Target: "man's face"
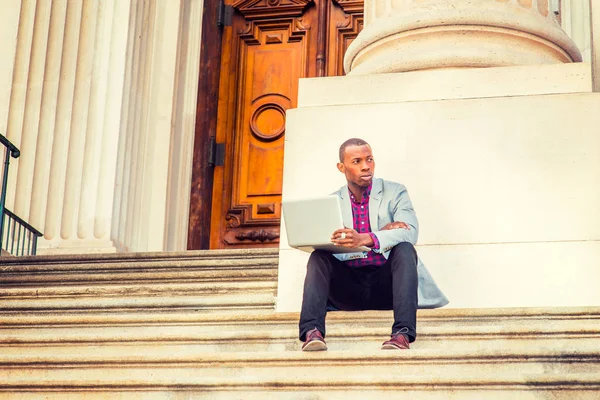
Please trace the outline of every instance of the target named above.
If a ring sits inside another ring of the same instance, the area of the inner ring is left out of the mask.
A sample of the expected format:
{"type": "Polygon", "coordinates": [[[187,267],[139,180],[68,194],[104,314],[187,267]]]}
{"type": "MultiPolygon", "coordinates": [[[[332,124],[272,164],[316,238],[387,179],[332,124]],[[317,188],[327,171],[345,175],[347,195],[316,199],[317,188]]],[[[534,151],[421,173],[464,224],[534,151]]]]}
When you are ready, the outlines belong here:
{"type": "Polygon", "coordinates": [[[344,173],[349,184],[354,184],[360,187],[366,188],[370,185],[373,178],[375,164],[371,149],[369,145],[363,145],[361,146],[348,146],[345,150],[343,163],[338,163],[337,166],[340,172],[344,173]]]}

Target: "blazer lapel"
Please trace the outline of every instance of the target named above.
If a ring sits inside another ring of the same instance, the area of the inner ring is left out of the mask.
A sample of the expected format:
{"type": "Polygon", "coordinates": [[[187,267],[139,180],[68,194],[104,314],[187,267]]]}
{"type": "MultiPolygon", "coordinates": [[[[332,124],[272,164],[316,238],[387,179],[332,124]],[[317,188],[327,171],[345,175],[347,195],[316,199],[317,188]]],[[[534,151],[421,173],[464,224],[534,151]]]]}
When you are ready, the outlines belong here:
{"type": "Polygon", "coordinates": [[[348,188],[346,184],[345,186],[340,189],[340,202],[343,222],[345,227],[352,229],[353,227],[352,206],[351,208],[350,198],[348,192],[348,188]]]}
{"type": "Polygon", "coordinates": [[[379,231],[378,220],[378,215],[380,206],[382,201],[383,193],[383,187],[382,180],[378,178],[374,178],[372,186],[369,201],[369,220],[372,232],[379,231]]]}

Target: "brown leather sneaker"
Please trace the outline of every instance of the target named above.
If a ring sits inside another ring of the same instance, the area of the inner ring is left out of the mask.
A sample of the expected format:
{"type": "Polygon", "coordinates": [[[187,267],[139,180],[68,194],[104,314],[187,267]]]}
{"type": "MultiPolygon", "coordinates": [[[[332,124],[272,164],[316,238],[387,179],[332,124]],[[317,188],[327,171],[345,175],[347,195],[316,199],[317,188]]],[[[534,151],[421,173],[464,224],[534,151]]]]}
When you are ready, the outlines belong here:
{"type": "Polygon", "coordinates": [[[306,338],[305,342],[302,347],[302,351],[321,351],[328,350],[324,339],[320,331],[316,327],[306,333],[306,338]]]}
{"type": "Polygon", "coordinates": [[[383,350],[410,349],[408,336],[402,333],[398,332],[399,333],[392,334],[390,340],[384,342],[381,348],[383,350]]]}

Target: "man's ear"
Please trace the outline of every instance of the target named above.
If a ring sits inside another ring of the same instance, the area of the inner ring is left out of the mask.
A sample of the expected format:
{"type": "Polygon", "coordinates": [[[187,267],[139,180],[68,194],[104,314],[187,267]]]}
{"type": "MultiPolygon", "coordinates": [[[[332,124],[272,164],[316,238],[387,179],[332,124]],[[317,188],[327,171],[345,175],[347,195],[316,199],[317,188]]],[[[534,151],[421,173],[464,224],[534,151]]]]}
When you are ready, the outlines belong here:
{"type": "Polygon", "coordinates": [[[341,163],[337,163],[337,167],[340,172],[345,173],[345,169],[344,164],[340,162],[341,163]]]}

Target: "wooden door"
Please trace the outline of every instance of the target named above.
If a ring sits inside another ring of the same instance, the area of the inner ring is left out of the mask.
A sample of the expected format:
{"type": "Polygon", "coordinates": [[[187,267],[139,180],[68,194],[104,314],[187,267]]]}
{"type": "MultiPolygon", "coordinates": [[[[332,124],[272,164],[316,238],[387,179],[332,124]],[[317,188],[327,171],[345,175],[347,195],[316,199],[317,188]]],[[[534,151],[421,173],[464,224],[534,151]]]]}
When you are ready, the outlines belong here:
{"type": "MultiPolygon", "coordinates": [[[[278,247],[279,233],[286,109],[296,107],[299,78],[343,75],[343,56],[347,47],[362,28],[362,0],[238,0],[234,2],[226,0],[221,12],[224,17],[224,26],[222,32],[215,135],[208,140],[217,144],[208,152],[215,155],[212,180],[212,205],[210,215],[210,248],[278,247]]],[[[192,204],[190,216],[190,234],[206,233],[207,229],[199,229],[192,204]]]]}

